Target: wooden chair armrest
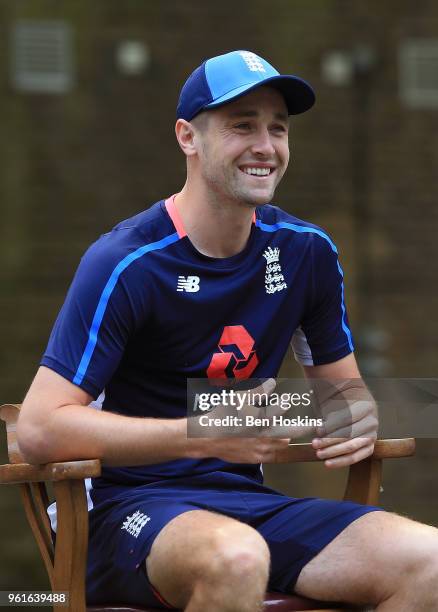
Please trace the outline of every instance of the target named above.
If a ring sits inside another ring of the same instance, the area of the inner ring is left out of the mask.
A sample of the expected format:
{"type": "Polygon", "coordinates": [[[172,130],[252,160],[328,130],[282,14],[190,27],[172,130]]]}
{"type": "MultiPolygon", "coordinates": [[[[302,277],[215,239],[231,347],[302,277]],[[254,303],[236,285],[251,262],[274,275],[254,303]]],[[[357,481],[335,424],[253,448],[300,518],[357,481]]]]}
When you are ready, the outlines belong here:
{"type": "MultiPolygon", "coordinates": [[[[413,456],[415,450],[415,439],[410,437],[405,439],[384,439],[376,441],[373,455],[349,467],[349,474],[343,499],[363,504],[378,505],[379,495],[381,487],[382,469],[382,459],[413,456]]],[[[305,462],[320,461],[316,455],[315,451],[310,443],[292,444],[277,453],[275,463],[305,462]]]]}
{"type": "Polygon", "coordinates": [[[400,439],[385,439],[377,440],[375,446],[372,458],[376,459],[397,458],[414,456],[416,447],[415,438],[404,438],[400,439]]]}
{"type": "Polygon", "coordinates": [[[33,465],[25,463],[20,463],[0,465],[0,484],[21,484],[31,482],[58,481],[67,480],[76,480],[100,476],[101,472],[101,462],[96,458],[91,460],[85,460],[62,462],[50,463],[43,465],[33,465]]]}
{"type": "MultiPolygon", "coordinates": [[[[377,440],[372,458],[377,459],[395,458],[411,456],[415,453],[415,438],[406,438],[404,439],[387,439],[377,440]]],[[[310,443],[299,443],[297,444],[290,444],[288,447],[277,452],[276,456],[275,463],[302,462],[320,461],[316,455],[315,451],[310,443]]]]}

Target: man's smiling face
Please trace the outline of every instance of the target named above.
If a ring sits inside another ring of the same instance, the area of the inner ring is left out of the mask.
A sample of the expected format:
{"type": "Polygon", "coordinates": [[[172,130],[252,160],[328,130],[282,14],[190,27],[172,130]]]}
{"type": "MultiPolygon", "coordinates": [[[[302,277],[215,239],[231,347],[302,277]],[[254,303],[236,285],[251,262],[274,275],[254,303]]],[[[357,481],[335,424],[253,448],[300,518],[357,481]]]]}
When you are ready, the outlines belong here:
{"type": "Polygon", "coordinates": [[[257,206],[265,204],[272,200],[275,190],[287,167],[289,159],[289,150],[288,135],[289,121],[287,109],[283,96],[276,90],[268,86],[263,86],[237,100],[213,110],[206,111],[193,122],[199,126],[197,158],[196,170],[208,189],[214,192],[217,198],[227,200],[234,200],[249,206],[257,206]]]}

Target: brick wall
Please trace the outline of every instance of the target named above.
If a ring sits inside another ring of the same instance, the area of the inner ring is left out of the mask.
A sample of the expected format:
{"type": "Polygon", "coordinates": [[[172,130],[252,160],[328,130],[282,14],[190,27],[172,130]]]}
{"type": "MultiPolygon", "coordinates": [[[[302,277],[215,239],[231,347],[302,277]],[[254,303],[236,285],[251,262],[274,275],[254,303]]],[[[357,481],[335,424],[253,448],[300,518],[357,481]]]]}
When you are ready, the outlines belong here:
{"type": "Polygon", "coordinates": [[[5,333],[18,326],[27,349],[23,357],[35,360],[45,341],[46,333],[81,252],[97,234],[163,195],[178,189],[183,180],[184,162],[175,145],[173,133],[174,108],[179,86],[195,64],[207,56],[241,46],[259,51],[284,70],[295,70],[316,85],[319,101],[312,113],[294,120],[292,131],[292,165],[277,195],[277,201],[297,215],[320,223],[331,232],[339,245],[346,274],[352,324],[360,341],[362,327],[383,330],[389,334],[384,353],[390,375],[432,375],[437,361],[434,350],[436,298],[433,291],[436,218],[434,172],[437,153],[432,136],[437,119],[435,111],[414,111],[403,108],[398,95],[398,46],[403,38],[434,36],[438,10],[432,2],[413,3],[291,2],[277,0],[271,3],[267,20],[262,2],[241,2],[237,17],[232,3],[167,2],[163,4],[134,2],[76,3],[61,2],[3,3],[3,57],[7,57],[7,30],[16,18],[61,17],[74,26],[77,58],[77,87],[68,96],[19,95],[9,89],[6,61],[2,66],[2,103],[8,137],[2,145],[3,236],[2,245],[6,282],[4,308],[14,310],[17,326],[7,325],[5,333]],[[320,68],[322,56],[330,50],[348,50],[359,44],[371,45],[377,53],[377,63],[367,83],[368,112],[362,108],[352,87],[335,88],[324,83],[320,68]],[[123,77],[116,69],[114,59],[116,44],[125,38],[138,38],[148,43],[153,61],[145,78],[123,77]],[[27,296],[40,320],[36,328],[16,302],[16,291],[27,296]],[[362,179],[367,194],[358,196],[354,178],[358,159],[366,165],[362,179]],[[366,198],[367,218],[357,220],[356,208],[358,197],[366,198]],[[364,142],[353,147],[359,126],[365,126],[364,142]]]}
{"type": "Polygon", "coordinates": [[[346,273],[350,317],[365,368],[375,354],[385,358],[379,374],[432,376],[438,362],[434,348],[437,331],[435,277],[435,229],[437,222],[435,175],[437,152],[433,136],[438,119],[436,111],[414,111],[403,108],[398,95],[398,47],[402,38],[434,36],[438,10],[433,2],[397,2],[297,1],[273,0],[268,11],[265,3],[240,1],[238,15],[232,2],[169,1],[161,3],[105,1],[68,3],[39,1],[2,4],[1,106],[6,138],[1,142],[2,241],[2,336],[8,349],[1,381],[6,396],[20,396],[29,381],[55,315],[82,252],[93,239],[118,221],[179,188],[184,178],[184,162],[173,136],[174,110],[179,88],[188,73],[205,57],[234,48],[250,48],[266,56],[282,70],[296,71],[314,83],[319,99],[314,111],[292,121],[292,164],[277,194],[277,202],[295,214],[323,225],[337,241],[346,273]],[[25,95],[14,92],[9,85],[7,39],[12,23],[19,18],[64,18],[72,24],[75,33],[76,87],[66,96],[25,95]],[[369,106],[364,108],[357,87],[334,87],[325,83],[321,75],[321,60],[328,51],[353,49],[358,44],[372,45],[377,54],[377,64],[364,86],[369,106]],[[125,77],[118,72],[114,58],[118,42],[132,38],[148,43],[152,62],[145,77],[125,77]],[[370,329],[387,333],[383,348],[368,348],[370,329]],[[365,206],[365,216],[358,214],[358,206],[365,206]]]}

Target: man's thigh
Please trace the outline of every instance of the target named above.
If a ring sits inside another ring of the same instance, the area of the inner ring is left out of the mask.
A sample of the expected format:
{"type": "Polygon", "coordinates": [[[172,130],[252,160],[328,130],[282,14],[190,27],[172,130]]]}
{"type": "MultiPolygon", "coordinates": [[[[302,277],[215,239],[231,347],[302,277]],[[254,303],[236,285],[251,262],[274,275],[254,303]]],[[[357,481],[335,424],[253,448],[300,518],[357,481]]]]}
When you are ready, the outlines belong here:
{"type": "Polygon", "coordinates": [[[427,561],[428,554],[434,554],[427,547],[437,549],[437,529],[391,513],[381,511],[367,514],[357,519],[348,526],[302,569],[295,586],[295,592],[308,597],[361,604],[383,601],[392,595],[400,582],[401,577],[409,575],[423,558],[427,561]]]}
{"type": "Polygon", "coordinates": [[[257,511],[258,505],[265,510],[268,502],[262,498],[252,499],[246,494],[245,498],[248,504],[260,518],[256,522],[252,523],[268,544],[271,556],[271,571],[269,585],[269,590],[288,593],[293,590],[298,577],[305,566],[354,521],[365,514],[369,513],[380,512],[380,508],[333,500],[314,498],[305,498],[301,499],[285,498],[282,504],[270,507],[271,512],[263,512],[261,518],[257,511]]]}
{"type": "Polygon", "coordinates": [[[225,578],[228,570],[233,563],[239,563],[239,556],[248,553],[266,561],[266,573],[269,567],[269,550],[263,538],[251,527],[233,518],[205,510],[193,510],[177,516],[160,531],[153,544],[149,555],[146,560],[146,570],[149,581],[166,601],[178,607],[185,607],[197,582],[211,580],[215,573],[215,564],[217,565],[216,574],[225,578]]]}

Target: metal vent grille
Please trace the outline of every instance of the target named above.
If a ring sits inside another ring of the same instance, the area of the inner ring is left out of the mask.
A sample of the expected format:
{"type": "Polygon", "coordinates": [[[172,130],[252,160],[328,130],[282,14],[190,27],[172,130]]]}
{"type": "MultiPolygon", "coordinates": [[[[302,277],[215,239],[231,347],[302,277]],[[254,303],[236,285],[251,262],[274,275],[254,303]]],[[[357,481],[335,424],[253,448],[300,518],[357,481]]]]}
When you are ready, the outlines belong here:
{"type": "Polygon", "coordinates": [[[403,101],[407,106],[414,108],[438,108],[438,39],[412,39],[404,42],[400,48],[400,94],[403,101]]]}
{"type": "Polygon", "coordinates": [[[70,26],[62,21],[20,21],[15,24],[11,37],[12,47],[11,51],[12,65],[12,81],[15,88],[20,91],[27,92],[54,93],[59,94],[67,92],[73,87],[72,33],[70,26]]]}

